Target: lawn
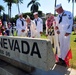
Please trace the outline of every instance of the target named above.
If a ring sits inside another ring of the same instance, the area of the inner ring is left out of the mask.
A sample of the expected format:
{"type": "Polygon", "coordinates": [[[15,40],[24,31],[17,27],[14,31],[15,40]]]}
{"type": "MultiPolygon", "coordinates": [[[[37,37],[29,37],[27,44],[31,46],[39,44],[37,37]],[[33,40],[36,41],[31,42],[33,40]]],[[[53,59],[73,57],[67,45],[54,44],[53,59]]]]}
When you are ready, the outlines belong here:
{"type": "Polygon", "coordinates": [[[76,42],[74,42],[74,41],[76,37],[76,35],[72,35],[74,34],[72,31],[71,38],[71,44],[72,56],[73,56],[71,62],[71,67],[75,68],[76,70],[76,42]]]}
{"type": "MultiPolygon", "coordinates": [[[[76,68],[76,42],[74,42],[74,41],[76,37],[76,35],[72,35],[75,33],[73,31],[71,35],[71,41],[70,39],[71,43],[72,56],[72,60],[70,60],[70,67],[74,68],[75,70],[76,68]]],[[[43,33],[43,36],[42,34],[41,38],[45,38],[46,39],[45,33],[43,33]]]]}

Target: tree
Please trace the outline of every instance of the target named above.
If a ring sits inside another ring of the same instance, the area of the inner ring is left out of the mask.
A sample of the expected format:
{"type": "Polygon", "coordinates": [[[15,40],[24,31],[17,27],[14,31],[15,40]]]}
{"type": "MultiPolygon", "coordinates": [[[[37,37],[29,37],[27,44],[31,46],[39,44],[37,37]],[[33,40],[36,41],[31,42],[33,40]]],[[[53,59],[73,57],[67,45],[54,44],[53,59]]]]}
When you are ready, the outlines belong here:
{"type": "Polygon", "coordinates": [[[19,3],[23,3],[23,0],[16,0],[17,5],[18,9],[18,13],[20,13],[19,3]]]}
{"type": "Polygon", "coordinates": [[[23,0],[4,0],[4,2],[7,2],[8,8],[8,14],[11,19],[11,8],[13,3],[17,4],[18,8],[18,11],[20,14],[19,3],[23,3],[23,0]]]}
{"type": "Polygon", "coordinates": [[[76,0],[68,0],[68,2],[72,1],[72,8],[73,18],[74,16],[74,4],[76,1],[76,0]]]}
{"type": "Polygon", "coordinates": [[[1,15],[1,11],[4,11],[4,8],[1,4],[0,7],[0,17],[1,15]]]}
{"type": "Polygon", "coordinates": [[[33,13],[36,12],[38,12],[39,6],[41,6],[39,2],[36,1],[38,0],[32,0],[28,3],[27,7],[29,7],[31,5],[30,11],[33,13]]]}
{"type": "Polygon", "coordinates": [[[2,1],[7,2],[8,8],[8,14],[11,19],[11,8],[13,3],[16,3],[16,0],[4,0],[2,1]]]}

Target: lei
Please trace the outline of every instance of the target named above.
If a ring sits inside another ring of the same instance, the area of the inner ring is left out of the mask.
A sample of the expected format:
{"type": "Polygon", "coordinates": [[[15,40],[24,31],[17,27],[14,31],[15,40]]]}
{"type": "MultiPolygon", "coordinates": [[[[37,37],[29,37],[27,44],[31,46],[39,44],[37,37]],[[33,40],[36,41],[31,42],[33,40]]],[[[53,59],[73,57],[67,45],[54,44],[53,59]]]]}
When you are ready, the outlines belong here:
{"type": "Polygon", "coordinates": [[[54,16],[52,14],[47,20],[47,27],[50,28],[51,28],[52,24],[53,26],[53,21],[55,21],[54,16]]]}

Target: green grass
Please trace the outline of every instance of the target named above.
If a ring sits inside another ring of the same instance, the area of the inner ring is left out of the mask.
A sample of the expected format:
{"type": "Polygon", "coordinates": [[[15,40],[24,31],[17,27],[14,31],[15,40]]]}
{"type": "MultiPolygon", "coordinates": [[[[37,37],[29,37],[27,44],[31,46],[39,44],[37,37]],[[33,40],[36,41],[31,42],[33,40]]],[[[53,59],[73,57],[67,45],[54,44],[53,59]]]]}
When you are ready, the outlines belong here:
{"type": "Polygon", "coordinates": [[[71,44],[72,56],[73,56],[71,62],[70,60],[71,66],[72,67],[76,69],[76,42],[74,42],[74,41],[76,37],[76,35],[72,35],[75,33],[73,32],[72,31],[71,38],[71,44]]]}
{"type": "MultiPolygon", "coordinates": [[[[74,68],[75,70],[76,68],[76,42],[74,42],[74,41],[76,37],[76,35],[73,35],[74,32],[72,32],[71,37],[71,41],[70,39],[71,44],[72,56],[72,60],[70,60],[70,67],[74,68]]],[[[40,37],[46,39],[45,33],[42,33],[44,34],[40,37]]]]}

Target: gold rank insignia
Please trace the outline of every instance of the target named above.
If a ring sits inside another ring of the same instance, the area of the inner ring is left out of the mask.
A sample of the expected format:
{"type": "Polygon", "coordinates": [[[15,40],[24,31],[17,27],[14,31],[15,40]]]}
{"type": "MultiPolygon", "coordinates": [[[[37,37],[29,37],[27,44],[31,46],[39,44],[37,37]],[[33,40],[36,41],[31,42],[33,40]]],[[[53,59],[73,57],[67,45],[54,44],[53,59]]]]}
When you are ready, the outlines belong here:
{"type": "Polygon", "coordinates": [[[67,16],[67,14],[63,14],[62,16],[67,16]]]}

